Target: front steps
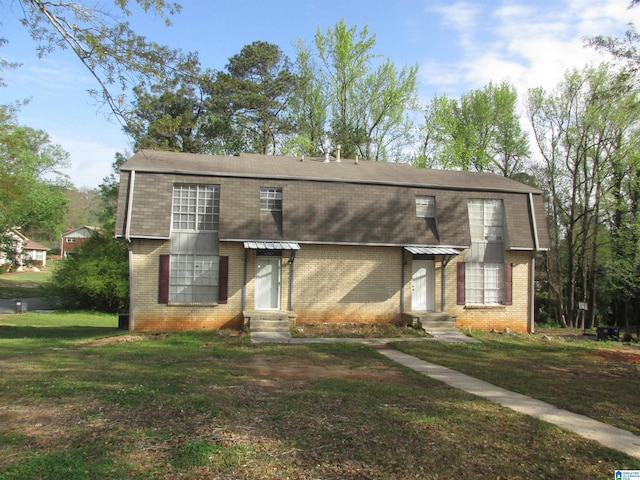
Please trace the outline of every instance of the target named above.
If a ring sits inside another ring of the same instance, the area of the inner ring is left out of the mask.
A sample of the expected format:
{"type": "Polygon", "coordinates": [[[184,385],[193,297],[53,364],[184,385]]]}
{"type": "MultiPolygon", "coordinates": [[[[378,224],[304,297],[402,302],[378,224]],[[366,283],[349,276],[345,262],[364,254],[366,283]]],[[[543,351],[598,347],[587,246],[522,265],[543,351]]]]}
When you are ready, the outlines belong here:
{"type": "Polygon", "coordinates": [[[404,322],[416,328],[421,328],[434,337],[446,341],[455,341],[476,342],[478,341],[461,333],[456,327],[456,317],[445,313],[437,312],[405,312],[403,315],[404,322]]]}
{"type": "Polygon", "coordinates": [[[272,342],[285,343],[291,341],[290,325],[295,323],[296,314],[289,311],[243,311],[244,323],[249,328],[251,340],[256,343],[272,342]]]}

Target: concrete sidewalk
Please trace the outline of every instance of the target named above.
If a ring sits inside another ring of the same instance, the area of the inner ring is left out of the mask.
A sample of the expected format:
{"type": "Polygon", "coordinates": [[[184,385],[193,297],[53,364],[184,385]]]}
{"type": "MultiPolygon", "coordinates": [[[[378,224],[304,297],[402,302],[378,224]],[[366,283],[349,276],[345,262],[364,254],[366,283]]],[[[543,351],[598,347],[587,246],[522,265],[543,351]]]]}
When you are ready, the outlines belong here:
{"type": "Polygon", "coordinates": [[[573,432],[588,439],[596,441],[606,447],[620,451],[632,457],[640,459],[640,437],[626,431],[589,418],[585,416],[572,413],[541,401],[533,399],[524,395],[509,391],[442,366],[427,362],[388,347],[379,349],[379,352],[394,361],[425,375],[472,394],[494,402],[518,412],[531,416],[573,432]]]}

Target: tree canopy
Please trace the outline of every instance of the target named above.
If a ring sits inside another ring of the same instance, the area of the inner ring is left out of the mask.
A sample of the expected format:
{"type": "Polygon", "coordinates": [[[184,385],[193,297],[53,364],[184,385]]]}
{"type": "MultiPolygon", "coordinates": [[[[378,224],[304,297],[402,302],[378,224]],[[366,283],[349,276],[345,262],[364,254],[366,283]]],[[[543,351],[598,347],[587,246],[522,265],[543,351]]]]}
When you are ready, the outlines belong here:
{"type": "Polygon", "coordinates": [[[63,221],[66,202],[63,191],[68,179],[58,170],[67,165],[68,155],[59,145],[53,144],[46,132],[17,124],[13,111],[8,106],[0,106],[0,232],[4,232],[11,227],[19,227],[28,235],[35,234],[46,237],[57,235],[63,221]]]}
{"type": "MultiPolygon", "coordinates": [[[[146,39],[135,32],[127,20],[132,14],[134,5],[146,13],[154,12],[170,26],[172,16],[180,11],[180,4],[160,0],[114,0],[111,7],[80,1],[69,1],[19,0],[22,14],[21,22],[35,42],[38,54],[42,57],[56,49],[70,49],[95,80],[96,88],[90,90],[91,95],[106,105],[125,126],[127,119],[123,93],[131,87],[149,83],[165,77],[175,66],[181,56],[180,52],[146,39]]],[[[0,67],[12,66],[4,60],[0,60],[0,67]]],[[[11,39],[1,38],[0,44],[11,39]]]]}

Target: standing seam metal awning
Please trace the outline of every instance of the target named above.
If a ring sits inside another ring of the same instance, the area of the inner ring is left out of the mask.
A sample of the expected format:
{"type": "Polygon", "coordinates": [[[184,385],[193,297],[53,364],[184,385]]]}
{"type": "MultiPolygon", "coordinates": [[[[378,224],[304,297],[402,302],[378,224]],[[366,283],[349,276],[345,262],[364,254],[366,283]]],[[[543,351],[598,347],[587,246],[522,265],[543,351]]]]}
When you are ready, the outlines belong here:
{"type": "Polygon", "coordinates": [[[269,242],[251,241],[247,241],[243,243],[245,249],[260,250],[299,250],[300,248],[299,244],[294,242],[269,242]]]}
{"type": "Polygon", "coordinates": [[[451,248],[429,247],[420,247],[408,246],[404,249],[409,252],[416,255],[457,255],[461,253],[459,250],[451,248]]]}

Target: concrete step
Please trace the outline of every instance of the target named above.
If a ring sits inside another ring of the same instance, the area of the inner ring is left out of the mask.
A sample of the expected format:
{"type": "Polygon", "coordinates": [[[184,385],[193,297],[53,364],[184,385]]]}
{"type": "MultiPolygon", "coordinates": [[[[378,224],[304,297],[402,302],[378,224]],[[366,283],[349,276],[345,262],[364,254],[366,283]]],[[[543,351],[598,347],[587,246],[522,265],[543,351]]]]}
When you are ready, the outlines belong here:
{"type": "Polygon", "coordinates": [[[256,318],[252,318],[249,323],[249,327],[251,331],[272,331],[270,332],[278,331],[289,332],[289,323],[287,319],[274,319],[256,318]]]}
{"type": "Polygon", "coordinates": [[[255,343],[288,343],[291,339],[291,334],[283,332],[253,332],[253,330],[250,334],[251,341],[255,343]]]}

